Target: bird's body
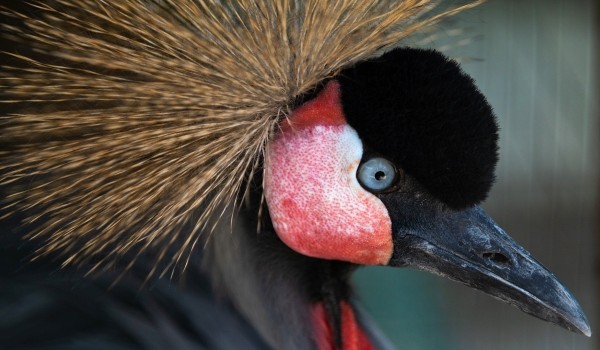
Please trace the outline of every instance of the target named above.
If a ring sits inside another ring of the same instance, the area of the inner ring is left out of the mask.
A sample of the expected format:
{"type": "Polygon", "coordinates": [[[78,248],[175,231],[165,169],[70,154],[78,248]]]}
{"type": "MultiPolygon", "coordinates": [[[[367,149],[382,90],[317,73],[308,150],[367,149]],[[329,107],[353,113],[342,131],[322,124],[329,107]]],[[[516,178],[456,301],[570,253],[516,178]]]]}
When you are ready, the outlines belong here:
{"type": "MultiPolygon", "coordinates": [[[[82,343],[99,348],[317,349],[322,350],[387,349],[389,345],[355,303],[349,277],[359,265],[411,266],[453,278],[502,299],[536,316],[589,336],[589,326],[576,301],[554,276],[517,245],[478,206],[492,186],[497,155],[497,125],[492,109],[472,81],[455,62],[435,51],[393,47],[406,35],[442,16],[419,17],[434,5],[427,1],[333,2],[242,1],[236,2],[134,0],[117,3],[60,0],[48,4],[36,3],[42,19],[6,12],[25,27],[9,27],[16,43],[30,45],[31,51],[13,53],[21,66],[4,70],[5,99],[14,109],[3,118],[0,172],[6,212],[24,222],[15,232],[35,241],[33,250],[23,249],[16,260],[32,255],[45,275],[52,258],[62,259],[65,270],[55,272],[39,289],[41,304],[13,312],[21,317],[0,327],[11,347],[73,346],[73,334],[82,335],[82,343]],[[58,325],[64,314],[88,320],[46,331],[42,326],[30,337],[21,336],[35,319],[58,325]],[[178,268],[186,269],[181,286],[169,286],[169,277],[178,268]],[[79,280],[86,270],[97,276],[79,280]],[[63,301],[70,292],[80,297],[63,301]]],[[[2,278],[17,289],[39,284],[35,271],[16,275],[14,253],[2,278]]],[[[19,304],[19,295],[9,295],[7,307],[19,304]]],[[[15,243],[8,238],[5,248],[11,253],[15,243]]]]}

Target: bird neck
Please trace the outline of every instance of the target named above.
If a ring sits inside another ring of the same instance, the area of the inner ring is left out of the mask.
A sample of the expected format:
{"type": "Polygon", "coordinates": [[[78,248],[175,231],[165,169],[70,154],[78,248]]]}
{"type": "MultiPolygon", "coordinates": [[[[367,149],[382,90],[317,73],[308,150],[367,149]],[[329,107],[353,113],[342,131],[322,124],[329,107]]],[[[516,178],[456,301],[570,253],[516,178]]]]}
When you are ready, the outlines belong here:
{"type": "Polygon", "coordinates": [[[262,217],[260,233],[256,231],[259,209],[251,204],[256,201],[250,200],[251,206],[242,210],[231,227],[227,222],[216,229],[226,232],[215,232],[207,244],[203,260],[203,264],[217,295],[235,307],[255,328],[270,346],[276,349],[300,348],[304,349],[335,350],[370,349],[368,338],[360,325],[351,301],[350,276],[357,266],[348,263],[310,258],[295,252],[282,243],[273,230],[267,213],[262,217]]]}
{"type": "Polygon", "coordinates": [[[351,301],[351,290],[348,283],[351,273],[354,269],[350,264],[334,261],[319,261],[313,276],[308,287],[312,296],[310,311],[316,346],[318,350],[365,350],[374,349],[358,322],[351,301]]]}
{"type": "Polygon", "coordinates": [[[350,294],[351,290],[348,282],[351,273],[354,269],[352,265],[336,261],[313,260],[314,267],[308,272],[311,276],[306,287],[310,297],[310,312],[315,341],[319,350],[355,349],[349,344],[356,344],[358,339],[365,335],[356,320],[350,300],[350,294]]]}
{"type": "Polygon", "coordinates": [[[355,313],[348,301],[341,301],[339,304],[339,318],[335,327],[332,325],[331,312],[327,310],[325,303],[317,303],[313,305],[311,312],[313,319],[313,326],[315,333],[315,341],[319,350],[368,350],[375,349],[370,340],[357,321],[355,313]]]}

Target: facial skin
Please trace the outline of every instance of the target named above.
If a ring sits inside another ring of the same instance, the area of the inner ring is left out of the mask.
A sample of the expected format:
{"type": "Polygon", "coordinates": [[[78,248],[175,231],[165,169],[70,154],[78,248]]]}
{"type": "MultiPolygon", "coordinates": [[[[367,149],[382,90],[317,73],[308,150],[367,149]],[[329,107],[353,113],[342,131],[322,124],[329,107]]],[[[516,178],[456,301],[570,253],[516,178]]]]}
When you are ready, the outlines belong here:
{"type": "Polygon", "coordinates": [[[339,260],[368,265],[384,265],[388,263],[393,251],[391,221],[383,203],[374,195],[363,188],[357,180],[356,173],[363,154],[362,143],[355,130],[347,124],[341,108],[339,83],[331,81],[318,97],[299,108],[284,123],[281,134],[269,145],[265,170],[265,194],[274,228],[279,236],[289,247],[302,254],[322,259],[339,260]]]}

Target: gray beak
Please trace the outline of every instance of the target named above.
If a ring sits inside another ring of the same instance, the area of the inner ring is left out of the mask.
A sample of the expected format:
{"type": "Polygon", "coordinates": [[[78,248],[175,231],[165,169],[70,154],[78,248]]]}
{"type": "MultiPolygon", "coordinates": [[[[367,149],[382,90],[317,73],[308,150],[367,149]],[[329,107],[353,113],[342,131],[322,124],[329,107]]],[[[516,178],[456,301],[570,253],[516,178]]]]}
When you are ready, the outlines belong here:
{"type": "Polygon", "coordinates": [[[574,332],[590,336],[591,332],[586,317],[575,299],[556,277],[513,240],[478,206],[459,211],[446,210],[439,205],[428,205],[426,201],[411,200],[407,194],[392,193],[379,196],[387,207],[391,217],[394,234],[394,253],[388,265],[393,266],[409,266],[441,275],[473,287],[515,306],[525,312],[539,318],[559,325],[574,332]]]}

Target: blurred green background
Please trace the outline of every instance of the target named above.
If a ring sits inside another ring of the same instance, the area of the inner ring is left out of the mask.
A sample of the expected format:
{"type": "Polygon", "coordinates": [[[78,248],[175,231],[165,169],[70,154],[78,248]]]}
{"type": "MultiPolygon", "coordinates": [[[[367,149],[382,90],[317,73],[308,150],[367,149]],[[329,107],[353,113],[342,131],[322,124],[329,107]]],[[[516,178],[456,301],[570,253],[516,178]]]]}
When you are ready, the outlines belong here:
{"type": "Polygon", "coordinates": [[[535,1],[491,0],[479,7],[456,16],[438,26],[437,31],[413,38],[404,45],[438,48],[461,62],[465,71],[472,75],[497,114],[501,128],[501,158],[497,174],[497,182],[484,207],[506,231],[560,278],[576,296],[587,315],[594,333],[591,338],[577,335],[529,316],[484,294],[439,277],[407,269],[364,268],[358,274],[356,280],[363,303],[400,350],[459,349],[463,350],[500,349],[518,350],[565,349],[583,350],[600,349],[598,269],[599,225],[598,188],[599,173],[598,40],[598,1],[539,0],[535,1]]]}

